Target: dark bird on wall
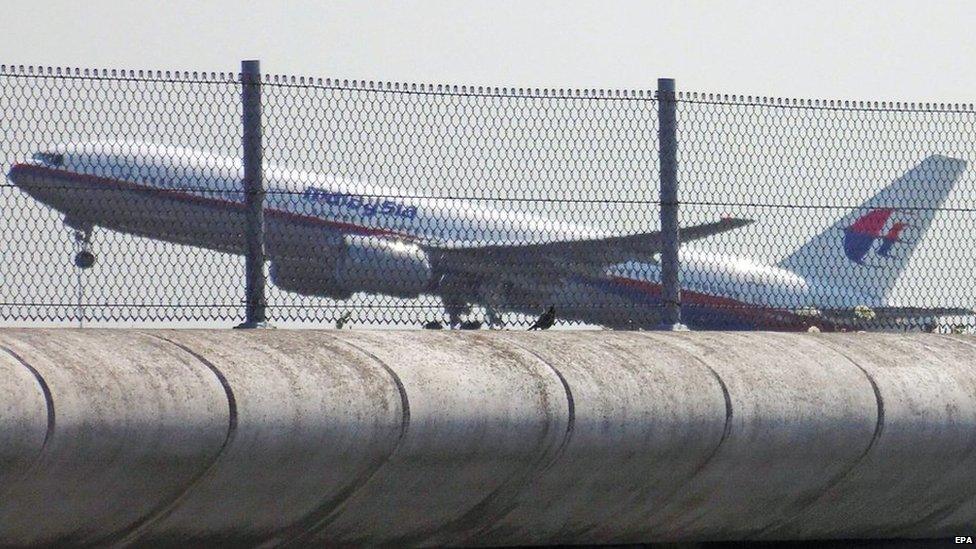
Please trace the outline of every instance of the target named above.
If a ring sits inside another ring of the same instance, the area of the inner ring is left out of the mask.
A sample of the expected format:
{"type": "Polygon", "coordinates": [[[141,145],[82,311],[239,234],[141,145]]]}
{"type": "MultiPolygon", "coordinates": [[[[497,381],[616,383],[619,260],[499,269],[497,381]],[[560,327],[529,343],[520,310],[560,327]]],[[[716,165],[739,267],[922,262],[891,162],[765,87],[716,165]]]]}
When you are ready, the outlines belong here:
{"type": "Polygon", "coordinates": [[[347,311],[336,320],[335,324],[335,328],[341,330],[351,318],[352,314],[352,311],[347,311]]]}
{"type": "Polygon", "coordinates": [[[551,305],[548,310],[539,317],[532,326],[529,327],[529,330],[537,330],[535,329],[545,330],[553,326],[556,318],[555,307],[551,305]]]}

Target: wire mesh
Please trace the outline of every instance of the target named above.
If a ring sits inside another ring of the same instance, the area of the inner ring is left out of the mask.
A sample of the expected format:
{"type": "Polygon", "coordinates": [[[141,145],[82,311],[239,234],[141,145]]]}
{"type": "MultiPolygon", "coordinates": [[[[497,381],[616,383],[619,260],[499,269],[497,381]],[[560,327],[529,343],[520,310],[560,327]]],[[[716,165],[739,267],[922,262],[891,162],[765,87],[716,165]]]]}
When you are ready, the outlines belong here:
{"type": "Polygon", "coordinates": [[[721,214],[756,221],[746,228],[702,242],[690,250],[684,266],[684,311],[689,323],[704,322],[713,327],[768,327],[843,330],[922,330],[957,331],[972,328],[974,248],[966,237],[973,227],[973,173],[966,166],[976,142],[971,105],[789,100],[685,93],[679,102],[681,187],[680,198],[684,223],[721,214]],[[722,289],[715,276],[731,263],[737,261],[738,282],[722,289]]]}
{"type": "MultiPolygon", "coordinates": [[[[527,327],[552,306],[556,324],[638,329],[657,327],[661,313],[657,104],[652,91],[548,90],[379,83],[267,76],[262,83],[268,317],[281,326],[350,325],[432,327],[527,327]]],[[[677,95],[683,322],[696,329],[893,329],[960,330],[972,327],[974,249],[966,238],[973,223],[973,180],[966,164],[974,147],[972,106],[779,100],[707,94],[677,95]]],[[[238,74],[152,72],[0,67],[0,161],[8,173],[0,197],[4,213],[0,226],[0,317],[4,322],[230,324],[243,321],[245,217],[241,154],[241,82],[238,74]]]]}

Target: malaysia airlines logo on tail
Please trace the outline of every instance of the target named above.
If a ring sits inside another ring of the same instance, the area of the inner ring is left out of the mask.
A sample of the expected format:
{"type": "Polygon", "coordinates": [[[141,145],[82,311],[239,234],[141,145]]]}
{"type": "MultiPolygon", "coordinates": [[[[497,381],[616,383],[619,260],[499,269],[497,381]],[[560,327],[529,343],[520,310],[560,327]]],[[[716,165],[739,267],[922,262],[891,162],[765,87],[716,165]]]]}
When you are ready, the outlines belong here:
{"type": "Polygon", "coordinates": [[[885,303],[910,265],[914,254],[927,236],[933,236],[929,231],[947,199],[966,170],[966,160],[933,154],[927,157],[891,181],[853,209],[847,210],[828,227],[808,240],[778,263],[779,267],[793,272],[814,284],[829,288],[826,292],[837,306],[853,306],[869,302],[875,305],[885,303]]]}
{"type": "Polygon", "coordinates": [[[879,208],[870,211],[860,217],[844,230],[844,238],[843,245],[846,256],[852,261],[861,265],[865,265],[865,260],[874,247],[876,241],[881,241],[881,245],[875,249],[875,254],[883,258],[890,258],[895,244],[901,241],[901,235],[908,224],[903,221],[894,221],[882,235],[882,233],[896,212],[895,208],[879,208]]]}

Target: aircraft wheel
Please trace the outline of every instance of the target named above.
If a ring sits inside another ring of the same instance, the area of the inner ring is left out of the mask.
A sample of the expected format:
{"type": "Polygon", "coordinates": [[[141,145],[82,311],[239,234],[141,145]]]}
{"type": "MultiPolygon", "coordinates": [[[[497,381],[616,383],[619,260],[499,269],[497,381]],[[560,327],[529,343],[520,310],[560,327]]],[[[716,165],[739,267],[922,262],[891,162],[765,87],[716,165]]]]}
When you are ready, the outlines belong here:
{"type": "Polygon", "coordinates": [[[74,261],[75,265],[79,268],[83,269],[87,269],[91,268],[94,264],[96,260],[95,255],[91,251],[83,250],[75,254],[74,261]]]}

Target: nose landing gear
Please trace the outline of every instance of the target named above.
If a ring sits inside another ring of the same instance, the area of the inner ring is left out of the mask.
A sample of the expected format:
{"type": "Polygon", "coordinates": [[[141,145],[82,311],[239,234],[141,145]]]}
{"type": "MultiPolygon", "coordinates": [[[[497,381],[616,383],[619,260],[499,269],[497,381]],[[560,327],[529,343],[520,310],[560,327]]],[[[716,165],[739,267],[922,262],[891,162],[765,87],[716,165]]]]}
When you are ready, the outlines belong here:
{"type": "Polygon", "coordinates": [[[74,233],[75,239],[75,248],[74,263],[76,267],[87,270],[93,266],[96,261],[96,257],[91,248],[91,238],[92,228],[76,229],[74,233]]]}

